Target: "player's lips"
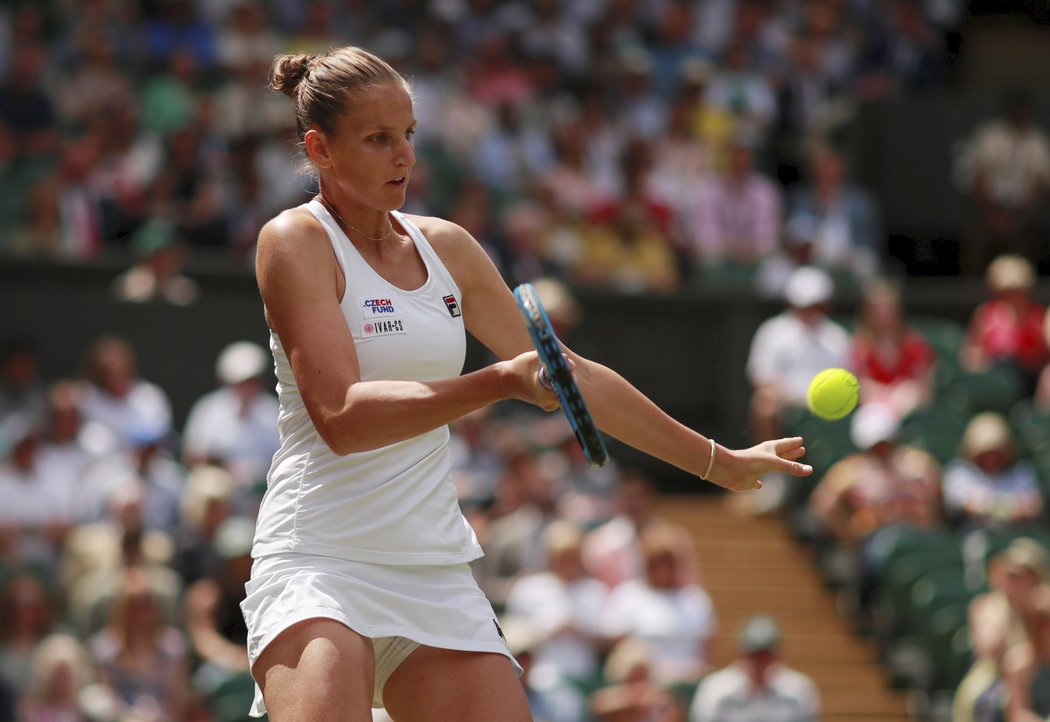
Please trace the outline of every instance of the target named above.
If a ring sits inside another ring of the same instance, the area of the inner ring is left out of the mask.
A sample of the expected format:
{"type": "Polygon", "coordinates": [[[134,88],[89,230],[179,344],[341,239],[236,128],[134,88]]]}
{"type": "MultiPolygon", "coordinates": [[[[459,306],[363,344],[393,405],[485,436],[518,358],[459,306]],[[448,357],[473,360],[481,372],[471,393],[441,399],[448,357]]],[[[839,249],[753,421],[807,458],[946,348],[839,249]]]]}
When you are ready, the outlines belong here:
{"type": "Polygon", "coordinates": [[[405,185],[407,182],[407,176],[403,176],[392,181],[388,181],[387,185],[393,185],[399,187],[405,185]]]}

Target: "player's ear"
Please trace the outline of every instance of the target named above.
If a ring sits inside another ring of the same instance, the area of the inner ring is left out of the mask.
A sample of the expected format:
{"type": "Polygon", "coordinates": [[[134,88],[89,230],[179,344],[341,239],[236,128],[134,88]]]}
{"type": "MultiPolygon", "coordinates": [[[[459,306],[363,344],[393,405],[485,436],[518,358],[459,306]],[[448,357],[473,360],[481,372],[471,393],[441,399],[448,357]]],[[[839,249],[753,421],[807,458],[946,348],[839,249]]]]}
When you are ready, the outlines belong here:
{"type": "Polygon", "coordinates": [[[329,151],[328,139],[323,132],[315,128],[308,129],[304,136],[304,142],[307,155],[314,165],[320,168],[327,168],[331,166],[332,160],[329,151]]]}

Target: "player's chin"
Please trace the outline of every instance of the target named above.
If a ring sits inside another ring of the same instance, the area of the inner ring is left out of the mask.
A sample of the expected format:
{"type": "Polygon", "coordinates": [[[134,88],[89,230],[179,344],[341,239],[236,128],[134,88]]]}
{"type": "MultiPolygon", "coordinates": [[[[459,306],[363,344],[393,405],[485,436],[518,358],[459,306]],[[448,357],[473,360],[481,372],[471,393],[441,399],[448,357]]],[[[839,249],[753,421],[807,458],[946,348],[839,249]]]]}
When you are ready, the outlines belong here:
{"type": "Polygon", "coordinates": [[[385,192],[395,197],[400,197],[402,204],[407,196],[407,192],[409,185],[409,177],[406,173],[404,177],[385,183],[383,187],[385,192]]]}

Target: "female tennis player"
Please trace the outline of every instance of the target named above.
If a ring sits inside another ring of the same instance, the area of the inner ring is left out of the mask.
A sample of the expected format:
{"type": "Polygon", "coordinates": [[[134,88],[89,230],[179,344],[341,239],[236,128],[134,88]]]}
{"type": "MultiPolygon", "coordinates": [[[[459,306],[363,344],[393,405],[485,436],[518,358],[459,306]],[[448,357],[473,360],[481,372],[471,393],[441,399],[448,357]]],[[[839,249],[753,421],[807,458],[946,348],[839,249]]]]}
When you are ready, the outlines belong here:
{"type": "MultiPolygon", "coordinates": [[[[268,712],[274,722],[314,720],[370,720],[370,706],[384,706],[396,722],[516,722],[532,719],[512,659],[491,607],[475,582],[467,563],[483,554],[460,510],[450,475],[448,422],[501,399],[517,398],[553,411],[558,399],[539,379],[537,356],[512,294],[478,243],[465,230],[445,220],[399,214],[415,161],[411,138],[416,125],[409,85],[389,64],[361,49],[348,47],[317,55],[284,55],[275,59],[271,86],[294,100],[299,139],[320,180],[320,195],[302,206],[283,212],[264,226],[258,243],[257,270],[278,378],[281,447],[272,464],[255,534],[253,572],[242,607],[249,627],[249,655],[258,689],[252,715],[268,712]],[[467,330],[503,360],[461,376],[467,330]]],[[[679,424],[611,370],[567,352],[595,420],[610,435],[718,485],[735,490],[755,489],[766,472],[809,473],[801,438],[770,441],[734,452],[679,424]]]]}

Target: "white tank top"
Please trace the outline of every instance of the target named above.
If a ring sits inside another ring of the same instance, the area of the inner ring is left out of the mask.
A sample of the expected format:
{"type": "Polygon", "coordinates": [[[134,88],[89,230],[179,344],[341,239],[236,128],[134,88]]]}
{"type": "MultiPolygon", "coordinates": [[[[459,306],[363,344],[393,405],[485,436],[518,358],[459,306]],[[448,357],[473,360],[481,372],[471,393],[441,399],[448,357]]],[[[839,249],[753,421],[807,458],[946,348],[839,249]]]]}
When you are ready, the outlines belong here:
{"type": "MultiPolygon", "coordinates": [[[[460,509],[452,477],[447,425],[375,450],[339,456],[331,451],[312,425],[278,335],[271,332],[270,346],[274,356],[280,406],[279,427],[281,446],[274,458],[259,513],[253,553],[255,557],[276,553],[297,552],[379,564],[449,564],[467,562],[483,555],[476,536],[460,509]]],[[[322,204],[315,200],[303,205],[324,225],[345,278],[345,292],[340,306],[356,346],[362,380],[403,380],[430,381],[454,377],[462,373],[466,344],[459,288],[420,230],[398,212],[393,216],[410,235],[426,267],[428,280],[417,290],[403,291],[382,278],[361,256],[322,204]]]]}

